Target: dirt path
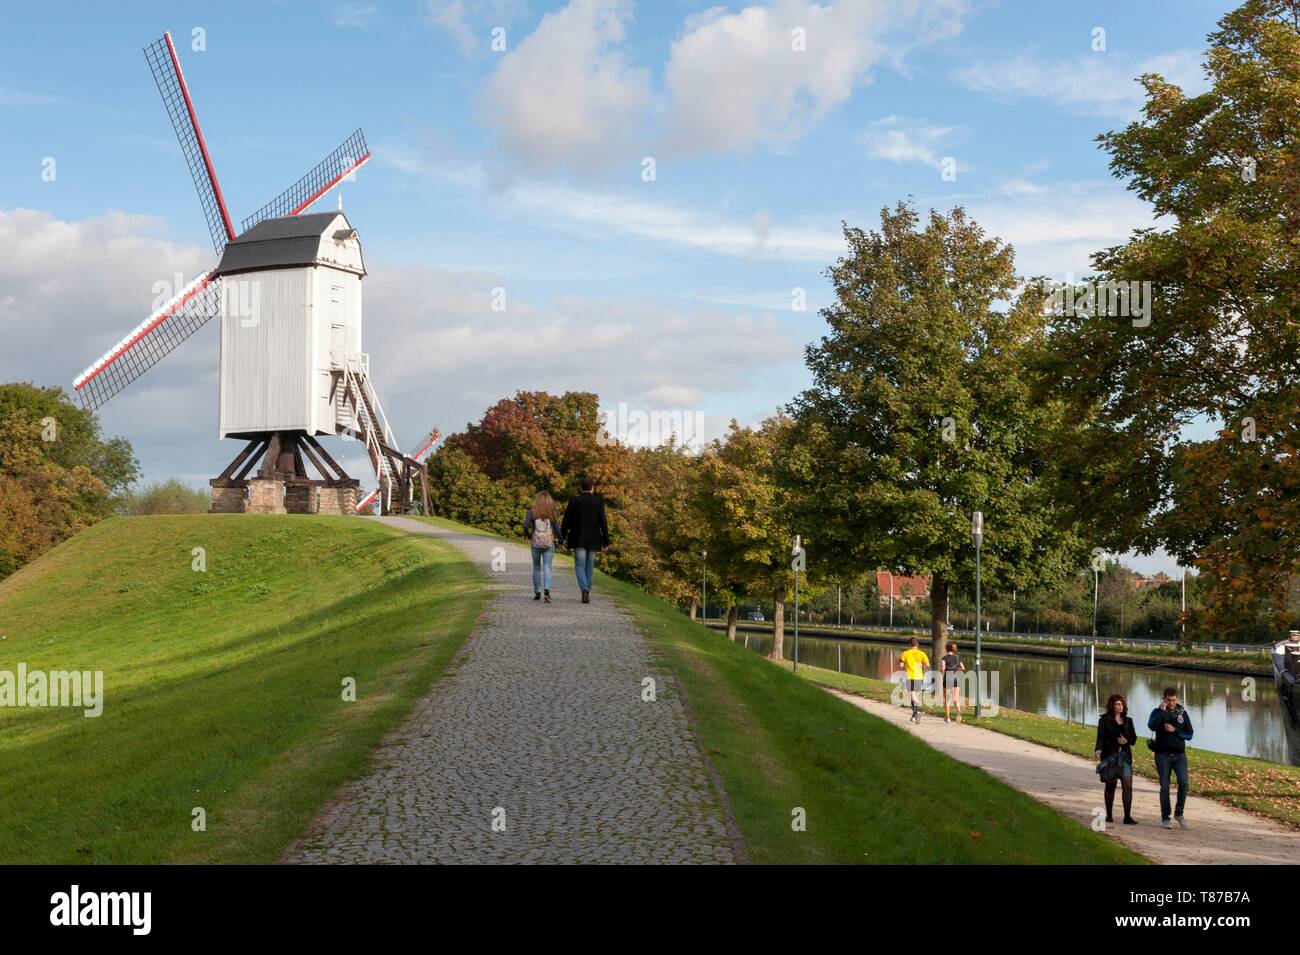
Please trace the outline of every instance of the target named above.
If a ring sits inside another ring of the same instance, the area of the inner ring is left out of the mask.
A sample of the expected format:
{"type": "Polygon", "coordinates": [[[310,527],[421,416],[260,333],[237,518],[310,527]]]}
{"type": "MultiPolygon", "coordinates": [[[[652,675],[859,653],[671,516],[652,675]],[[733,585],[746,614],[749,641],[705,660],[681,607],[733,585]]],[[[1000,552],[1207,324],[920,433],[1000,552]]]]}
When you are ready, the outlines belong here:
{"type": "MultiPolygon", "coordinates": [[[[977,767],[1068,816],[1091,826],[1098,808],[1104,810],[1103,790],[1091,761],[970,724],[945,724],[942,719],[926,715],[919,726],[910,722],[910,710],[829,689],[845,701],[906,730],[955,759],[977,767]]],[[[1140,825],[1109,824],[1106,831],[1154,862],[1184,864],[1300,864],[1300,832],[1196,795],[1196,756],[1191,751],[1191,790],[1184,815],[1192,828],[1165,830],[1160,827],[1158,783],[1139,775],[1134,778],[1133,813],[1140,825]]],[[[1116,820],[1122,817],[1120,794],[1116,791],[1116,820]]]]}

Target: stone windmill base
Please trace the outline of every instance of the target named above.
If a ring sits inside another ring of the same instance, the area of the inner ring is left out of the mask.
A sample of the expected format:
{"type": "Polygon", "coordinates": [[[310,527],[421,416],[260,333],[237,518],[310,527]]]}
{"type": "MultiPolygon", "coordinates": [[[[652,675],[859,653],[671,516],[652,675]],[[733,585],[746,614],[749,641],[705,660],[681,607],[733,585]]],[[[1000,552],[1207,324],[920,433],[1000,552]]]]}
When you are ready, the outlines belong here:
{"type": "Polygon", "coordinates": [[[265,434],[239,435],[249,440],[245,447],[217,478],[212,479],[212,513],[247,513],[356,514],[359,481],[348,476],[312,435],[304,431],[278,431],[265,434]],[[314,478],[307,470],[308,461],[320,476],[314,478]]]}

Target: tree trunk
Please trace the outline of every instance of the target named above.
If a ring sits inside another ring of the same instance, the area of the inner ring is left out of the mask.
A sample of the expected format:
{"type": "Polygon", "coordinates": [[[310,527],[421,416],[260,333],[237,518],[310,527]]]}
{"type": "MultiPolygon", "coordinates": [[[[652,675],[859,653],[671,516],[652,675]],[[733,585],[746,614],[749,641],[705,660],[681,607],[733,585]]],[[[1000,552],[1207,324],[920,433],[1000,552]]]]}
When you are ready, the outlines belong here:
{"type": "Polygon", "coordinates": [[[728,639],[734,642],[736,638],[736,629],[738,613],[738,608],[734,605],[728,608],[726,628],[726,634],[728,639]]]}
{"type": "Polygon", "coordinates": [[[945,580],[936,576],[932,579],[931,590],[931,604],[932,664],[941,659],[946,652],[947,634],[946,622],[949,594],[949,583],[945,580]]]}
{"type": "Polygon", "coordinates": [[[784,606],[785,590],[783,586],[778,586],[774,593],[773,632],[773,645],[768,657],[773,660],[783,660],[784,614],[784,606]]]}
{"type": "Polygon", "coordinates": [[[691,621],[696,620],[698,609],[698,601],[696,597],[692,595],[689,605],[689,617],[691,621]]]}

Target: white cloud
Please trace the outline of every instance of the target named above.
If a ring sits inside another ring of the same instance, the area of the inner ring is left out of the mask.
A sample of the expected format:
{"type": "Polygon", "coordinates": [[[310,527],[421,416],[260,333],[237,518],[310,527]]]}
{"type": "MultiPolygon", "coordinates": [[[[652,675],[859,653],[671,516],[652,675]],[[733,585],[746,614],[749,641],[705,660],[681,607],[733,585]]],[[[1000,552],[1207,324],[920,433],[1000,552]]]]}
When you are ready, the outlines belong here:
{"type": "Polygon", "coordinates": [[[882,59],[897,59],[910,43],[925,42],[959,31],[966,10],[963,0],[892,2],[881,0],[847,0],[825,5],[799,0],[778,0],[768,5],[753,5],[733,13],[719,6],[687,19],[682,36],[673,43],[664,78],[669,103],[668,140],[671,149],[685,152],[742,150],[760,143],[779,145],[795,140],[847,100],[856,86],[870,81],[870,69],[882,59]],[[796,30],[806,42],[806,49],[796,50],[796,30]],[[904,40],[890,35],[900,31],[904,40]]]}
{"type": "Polygon", "coordinates": [[[971,66],[957,71],[956,78],[968,88],[1006,98],[1041,98],[1081,113],[1130,119],[1136,116],[1143,102],[1143,90],[1135,78],[1146,73],[1159,73],[1191,95],[1204,91],[1207,85],[1202,70],[1202,53],[1195,50],[1182,49],[1139,61],[1110,52],[1088,54],[1073,60],[1047,60],[1024,55],[971,66]]]}
{"type": "Polygon", "coordinates": [[[455,40],[463,52],[469,52],[476,46],[477,39],[467,20],[464,0],[429,0],[428,13],[430,20],[436,25],[447,31],[455,40]]]}
{"type": "Polygon", "coordinates": [[[383,318],[366,323],[366,346],[381,396],[394,418],[393,407],[401,409],[400,439],[410,442],[436,421],[444,431],[459,428],[493,402],[520,389],[558,391],[569,389],[595,391],[610,408],[621,401],[637,407],[699,407],[706,392],[742,392],[751,389],[756,370],[799,361],[801,352],[772,316],[710,308],[685,312],[622,298],[595,299],[570,296],[541,304],[508,297],[505,311],[492,311],[492,287],[504,284],[500,276],[415,268],[375,269],[367,280],[367,312],[383,318]],[[724,352],[730,360],[720,365],[715,357],[724,352]]]}
{"type": "Polygon", "coordinates": [[[564,9],[545,15],[534,31],[503,57],[483,88],[481,103],[484,117],[496,130],[503,146],[526,164],[543,168],[564,167],[590,171],[620,159],[636,157],[638,132],[651,103],[649,71],[631,65],[620,47],[633,11],[629,0],[572,0],[564,9]]]}
{"type": "Polygon", "coordinates": [[[426,7],[428,19],[433,25],[446,32],[455,40],[462,54],[467,56],[477,51],[488,50],[492,29],[498,27],[505,28],[524,14],[526,5],[522,0],[477,0],[469,5],[463,0],[427,0],[426,7]]]}
{"type": "Polygon", "coordinates": [[[953,127],[939,127],[894,116],[890,116],[872,123],[863,138],[868,154],[873,158],[899,163],[917,162],[937,169],[941,167],[943,158],[938,151],[944,142],[950,139],[957,130],[953,127]]]}
{"type": "Polygon", "coordinates": [[[368,26],[371,18],[378,12],[378,8],[373,5],[357,2],[338,4],[334,9],[333,18],[336,26],[350,28],[364,28],[368,26]]]}
{"type": "Polygon", "coordinates": [[[37,108],[70,105],[69,101],[61,97],[40,92],[10,87],[0,87],[0,107],[27,108],[32,107],[37,108]]]}
{"type": "Polygon", "coordinates": [[[480,189],[489,201],[532,216],[551,227],[591,237],[629,237],[731,256],[751,256],[822,263],[832,260],[844,251],[837,217],[828,217],[829,227],[773,222],[765,210],[756,210],[748,220],[730,218],[624,192],[566,186],[535,179],[515,177],[503,180],[482,164],[415,158],[391,146],[381,160],[412,175],[428,177],[466,189],[480,189]]]}
{"type": "Polygon", "coordinates": [[[1133,229],[1149,227],[1155,222],[1150,206],[1115,182],[1054,182],[1046,185],[1016,180],[997,195],[969,199],[965,205],[970,215],[989,235],[995,235],[1016,247],[1016,270],[1024,276],[1043,275],[1062,281],[1068,272],[1078,278],[1091,272],[1091,254],[1127,240],[1133,229]]]}

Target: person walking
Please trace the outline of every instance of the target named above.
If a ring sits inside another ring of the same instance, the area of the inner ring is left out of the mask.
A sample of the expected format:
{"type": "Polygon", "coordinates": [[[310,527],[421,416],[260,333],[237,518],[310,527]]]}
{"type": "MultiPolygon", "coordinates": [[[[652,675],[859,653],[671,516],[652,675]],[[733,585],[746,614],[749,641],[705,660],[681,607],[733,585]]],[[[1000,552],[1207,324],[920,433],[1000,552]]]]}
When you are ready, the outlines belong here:
{"type": "Polygon", "coordinates": [[[534,599],[551,603],[552,566],[559,529],[557,508],[553,499],[546,490],[537,492],[532,506],[526,513],[524,524],[524,533],[530,540],[533,571],[534,599]]]}
{"type": "Polygon", "coordinates": [[[610,540],[603,499],[595,491],[594,479],[585,475],[581,480],[581,493],[568,502],[561,525],[561,534],[574,554],[575,575],[581,592],[581,603],[589,604],[596,551],[609,547],[610,540]]]}
{"type": "Polygon", "coordinates": [[[900,654],[899,668],[904,670],[908,682],[912,712],[911,720],[917,724],[921,723],[918,696],[923,687],[926,672],[931,665],[927,654],[919,648],[919,640],[914,637],[909,640],[909,649],[900,654]]]}
{"type": "Polygon", "coordinates": [[[1166,829],[1173,828],[1170,819],[1170,775],[1175,775],[1178,785],[1178,796],[1172,815],[1182,829],[1191,828],[1183,816],[1188,789],[1188,764],[1185,744],[1192,739],[1194,731],[1190,717],[1178,701],[1178,694],[1175,687],[1167,687],[1163,692],[1161,704],[1152,711],[1147,727],[1155,733],[1149,744],[1154,753],[1154,759],[1160,786],[1161,826],[1166,829]]]}
{"type": "Polygon", "coordinates": [[[1135,724],[1129,715],[1125,698],[1116,692],[1108,698],[1105,711],[1099,716],[1094,755],[1099,761],[1098,771],[1103,781],[1107,824],[1113,822],[1113,803],[1117,786],[1122,784],[1123,824],[1134,825],[1138,822],[1132,817],[1133,775],[1132,745],[1136,738],[1135,724]]]}
{"type": "Polygon", "coordinates": [[[949,642],[946,646],[947,653],[941,660],[943,678],[945,723],[951,723],[950,712],[950,707],[955,707],[957,711],[956,722],[962,722],[960,698],[960,673],[965,671],[965,665],[960,659],[957,653],[958,648],[956,642],[949,642]]]}

